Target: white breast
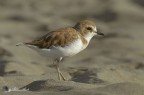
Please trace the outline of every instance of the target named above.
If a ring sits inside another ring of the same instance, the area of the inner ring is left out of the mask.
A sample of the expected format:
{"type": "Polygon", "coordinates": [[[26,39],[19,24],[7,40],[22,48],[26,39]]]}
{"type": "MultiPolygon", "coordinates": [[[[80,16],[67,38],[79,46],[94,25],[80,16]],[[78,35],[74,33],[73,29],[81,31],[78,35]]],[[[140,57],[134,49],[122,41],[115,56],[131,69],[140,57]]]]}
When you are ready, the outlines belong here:
{"type": "Polygon", "coordinates": [[[74,41],[68,45],[64,47],[55,47],[56,49],[56,51],[60,52],[58,53],[64,56],[72,56],[78,53],[83,50],[86,46],[85,47],[80,39],[78,39],[74,41]]]}

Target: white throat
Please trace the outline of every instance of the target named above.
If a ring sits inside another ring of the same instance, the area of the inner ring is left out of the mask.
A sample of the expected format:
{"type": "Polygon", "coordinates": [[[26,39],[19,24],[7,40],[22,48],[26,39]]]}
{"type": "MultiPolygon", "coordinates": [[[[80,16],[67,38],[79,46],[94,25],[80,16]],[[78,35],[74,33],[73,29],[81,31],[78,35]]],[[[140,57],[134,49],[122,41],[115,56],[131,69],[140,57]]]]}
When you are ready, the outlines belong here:
{"type": "MultiPolygon", "coordinates": [[[[98,35],[94,32],[90,32],[86,35],[84,35],[84,37],[88,42],[89,43],[93,36],[98,35]]],[[[96,27],[91,26],[94,31],[97,31],[96,27]]]]}
{"type": "Polygon", "coordinates": [[[88,44],[94,35],[95,37],[95,34],[94,33],[90,33],[86,35],[83,37],[87,40],[88,44]]]}

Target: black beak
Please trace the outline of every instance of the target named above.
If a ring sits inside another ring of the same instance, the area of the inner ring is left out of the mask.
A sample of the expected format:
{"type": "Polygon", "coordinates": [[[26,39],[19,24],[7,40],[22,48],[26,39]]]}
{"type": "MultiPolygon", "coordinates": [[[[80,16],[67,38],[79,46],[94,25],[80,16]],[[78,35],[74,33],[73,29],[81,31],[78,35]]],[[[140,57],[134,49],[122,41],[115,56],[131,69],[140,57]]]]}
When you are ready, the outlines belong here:
{"type": "Polygon", "coordinates": [[[97,30],[97,34],[103,36],[105,35],[101,32],[99,31],[98,31],[97,30]]]}

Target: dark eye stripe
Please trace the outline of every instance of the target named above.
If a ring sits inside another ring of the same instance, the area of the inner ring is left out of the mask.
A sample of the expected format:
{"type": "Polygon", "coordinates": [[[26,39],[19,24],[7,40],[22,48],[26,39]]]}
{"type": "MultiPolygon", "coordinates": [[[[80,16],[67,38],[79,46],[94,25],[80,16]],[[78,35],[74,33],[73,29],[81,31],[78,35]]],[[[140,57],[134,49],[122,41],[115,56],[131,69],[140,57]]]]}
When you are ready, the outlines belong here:
{"type": "Polygon", "coordinates": [[[91,27],[87,27],[87,30],[92,30],[92,28],[91,27]]]}

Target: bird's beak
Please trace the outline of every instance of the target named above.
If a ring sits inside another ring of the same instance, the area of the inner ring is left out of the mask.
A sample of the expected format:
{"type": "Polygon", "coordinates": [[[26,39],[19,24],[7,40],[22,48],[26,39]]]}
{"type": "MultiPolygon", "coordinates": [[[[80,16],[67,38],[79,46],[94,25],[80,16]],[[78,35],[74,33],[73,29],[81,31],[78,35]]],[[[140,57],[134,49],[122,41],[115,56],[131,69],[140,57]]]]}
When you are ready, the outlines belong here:
{"type": "Polygon", "coordinates": [[[98,36],[99,35],[104,36],[104,34],[102,32],[98,31],[96,32],[98,36]]]}

